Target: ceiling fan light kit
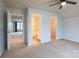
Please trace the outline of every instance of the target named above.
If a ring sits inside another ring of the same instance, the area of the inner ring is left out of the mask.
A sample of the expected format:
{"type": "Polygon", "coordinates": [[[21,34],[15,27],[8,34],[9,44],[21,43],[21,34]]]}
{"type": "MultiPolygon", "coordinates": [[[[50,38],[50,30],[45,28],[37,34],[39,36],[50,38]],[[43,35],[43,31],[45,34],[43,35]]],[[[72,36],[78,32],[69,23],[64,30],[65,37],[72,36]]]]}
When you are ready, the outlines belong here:
{"type": "Polygon", "coordinates": [[[66,2],[62,2],[61,4],[62,6],[66,5],[66,2]]]}
{"type": "Polygon", "coordinates": [[[59,2],[52,4],[49,5],[50,7],[54,5],[60,4],[59,10],[60,8],[61,10],[63,6],[67,4],[76,5],[78,3],[76,2],[65,0],[59,0],[59,2]]]}

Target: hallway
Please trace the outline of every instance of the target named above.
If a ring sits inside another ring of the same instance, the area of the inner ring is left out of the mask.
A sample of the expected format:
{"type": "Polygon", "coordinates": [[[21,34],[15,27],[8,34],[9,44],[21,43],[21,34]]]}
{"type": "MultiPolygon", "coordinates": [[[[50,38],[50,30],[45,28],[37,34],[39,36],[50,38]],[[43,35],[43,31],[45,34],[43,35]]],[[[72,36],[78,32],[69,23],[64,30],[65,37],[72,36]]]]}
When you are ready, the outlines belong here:
{"type": "Polygon", "coordinates": [[[10,49],[11,49],[15,48],[24,43],[23,34],[23,32],[14,32],[12,33],[8,33],[8,37],[10,49]]]}

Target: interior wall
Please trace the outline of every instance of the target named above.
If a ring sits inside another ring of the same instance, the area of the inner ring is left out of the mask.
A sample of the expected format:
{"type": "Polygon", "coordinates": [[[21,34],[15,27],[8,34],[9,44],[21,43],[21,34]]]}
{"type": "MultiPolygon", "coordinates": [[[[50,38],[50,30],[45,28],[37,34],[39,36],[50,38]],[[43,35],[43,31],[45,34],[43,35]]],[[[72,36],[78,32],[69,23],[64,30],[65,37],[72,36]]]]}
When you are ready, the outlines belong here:
{"type": "Polygon", "coordinates": [[[63,30],[64,34],[63,32],[64,36],[63,34],[64,38],[65,39],[74,41],[79,42],[79,17],[74,17],[72,18],[64,19],[63,24],[64,29],[63,30]]]}
{"type": "Polygon", "coordinates": [[[1,55],[4,49],[4,13],[6,9],[6,8],[2,0],[0,0],[0,55],[1,55]]]}
{"type": "Polygon", "coordinates": [[[26,45],[28,45],[28,24],[29,26],[28,22],[29,20],[28,19],[28,15],[29,11],[27,7],[25,10],[25,14],[24,17],[25,15],[24,26],[24,36],[26,45]]]}
{"type": "Polygon", "coordinates": [[[7,9],[11,12],[9,13],[15,13],[24,14],[24,10],[15,8],[9,8],[7,9]]]}
{"type": "Polygon", "coordinates": [[[42,24],[41,29],[41,39],[42,37],[41,41],[42,43],[49,42],[51,39],[51,33],[50,29],[51,31],[50,25],[50,21],[52,16],[56,16],[57,18],[58,23],[57,24],[58,28],[57,29],[57,39],[63,38],[62,37],[62,33],[63,35],[62,30],[62,21],[61,17],[57,14],[53,12],[45,10],[34,8],[29,8],[28,11],[29,9],[28,14],[28,44],[31,45],[32,45],[32,29],[31,31],[32,28],[31,23],[32,25],[31,20],[31,14],[34,13],[41,14],[42,17],[41,26],[42,24]]]}

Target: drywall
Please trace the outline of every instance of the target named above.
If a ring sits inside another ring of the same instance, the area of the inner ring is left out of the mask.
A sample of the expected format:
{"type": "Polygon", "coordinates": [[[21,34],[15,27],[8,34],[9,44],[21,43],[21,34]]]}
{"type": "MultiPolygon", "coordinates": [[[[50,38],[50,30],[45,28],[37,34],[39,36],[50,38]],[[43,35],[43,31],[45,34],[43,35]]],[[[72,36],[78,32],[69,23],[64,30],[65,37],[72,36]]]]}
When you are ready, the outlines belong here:
{"type": "Polygon", "coordinates": [[[11,12],[9,13],[13,13],[24,14],[24,10],[15,8],[9,8],[7,9],[11,12]]]}
{"type": "Polygon", "coordinates": [[[25,15],[24,24],[24,36],[26,45],[28,45],[28,9],[29,8],[25,9],[24,17],[25,15]]]}
{"type": "Polygon", "coordinates": [[[62,30],[62,20],[60,16],[53,12],[45,10],[43,10],[35,8],[29,8],[28,11],[28,23],[27,21],[28,25],[28,45],[32,45],[32,28],[31,24],[32,26],[31,19],[31,14],[34,13],[40,14],[42,16],[41,27],[41,41],[42,43],[49,42],[51,40],[51,36],[50,31],[51,33],[50,29],[51,31],[50,26],[50,21],[52,16],[56,16],[57,18],[58,23],[57,24],[58,28],[57,26],[57,39],[63,38],[62,37],[62,33],[63,35],[62,30]]]}
{"type": "Polygon", "coordinates": [[[5,7],[2,1],[3,0],[0,0],[0,55],[1,55],[4,49],[4,15],[5,7]]]}
{"type": "Polygon", "coordinates": [[[63,32],[64,36],[63,34],[64,38],[65,39],[74,41],[79,42],[79,17],[72,17],[74,18],[64,19],[63,24],[64,29],[63,27],[63,32]]]}
{"type": "Polygon", "coordinates": [[[2,54],[2,50],[4,49],[4,44],[3,31],[3,7],[0,6],[0,51],[2,54]]]}

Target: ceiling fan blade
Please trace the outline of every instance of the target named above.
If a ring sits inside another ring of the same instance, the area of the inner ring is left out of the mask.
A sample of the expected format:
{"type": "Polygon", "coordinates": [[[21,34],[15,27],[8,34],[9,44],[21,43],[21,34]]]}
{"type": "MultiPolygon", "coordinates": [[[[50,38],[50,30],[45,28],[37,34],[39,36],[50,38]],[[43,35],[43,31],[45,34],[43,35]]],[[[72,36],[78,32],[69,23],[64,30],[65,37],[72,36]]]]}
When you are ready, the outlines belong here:
{"type": "Polygon", "coordinates": [[[66,3],[75,5],[76,4],[78,3],[76,2],[70,1],[66,1],[66,3]]]}
{"type": "Polygon", "coordinates": [[[62,5],[58,8],[61,9],[62,9],[63,6],[62,5]]]}
{"type": "Polygon", "coordinates": [[[58,3],[51,4],[48,6],[53,6],[54,5],[62,3],[60,2],[56,2],[58,3]]]}

